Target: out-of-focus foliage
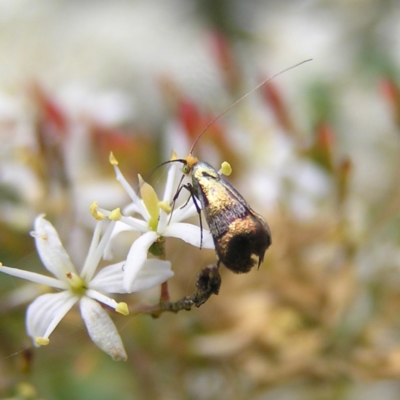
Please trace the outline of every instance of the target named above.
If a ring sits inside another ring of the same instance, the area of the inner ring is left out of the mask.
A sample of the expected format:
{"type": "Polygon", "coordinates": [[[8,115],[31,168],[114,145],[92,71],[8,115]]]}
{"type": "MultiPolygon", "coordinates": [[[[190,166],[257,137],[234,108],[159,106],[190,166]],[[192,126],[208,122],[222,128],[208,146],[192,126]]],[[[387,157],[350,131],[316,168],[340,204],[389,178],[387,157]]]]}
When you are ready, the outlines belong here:
{"type": "MultiPolygon", "coordinates": [[[[234,167],[230,181],[271,226],[273,242],[260,269],[238,276],[221,267],[222,281],[221,293],[190,313],[164,314],[158,320],[141,314],[115,318],[129,356],[127,363],[114,363],[90,342],[78,312],[68,314],[54,333],[48,347],[33,349],[25,333],[24,316],[27,304],[46,289],[0,275],[0,398],[47,399],[268,399],[398,399],[400,368],[400,243],[399,29],[400,5],[394,1],[212,1],[86,2],[14,0],[3,2],[0,23],[0,260],[4,265],[36,271],[41,269],[29,232],[36,214],[45,213],[57,228],[76,265],[82,265],[93,225],[88,209],[94,199],[107,209],[128,204],[107,160],[112,150],[133,181],[169,158],[173,148],[184,157],[196,137],[209,121],[267,76],[310,57],[315,60],[277,78],[258,90],[209,128],[193,153],[216,167],[226,159],[234,167]]],[[[169,283],[170,296],[177,299],[192,292],[198,272],[216,259],[213,251],[199,250],[171,238],[165,245],[176,276],[169,283]]],[[[157,302],[157,294],[127,296],[122,299],[132,305],[157,302]]],[[[153,187],[161,186],[166,171],[161,169],[150,177],[153,187]]],[[[131,238],[122,237],[114,252],[123,252],[131,238]]]]}

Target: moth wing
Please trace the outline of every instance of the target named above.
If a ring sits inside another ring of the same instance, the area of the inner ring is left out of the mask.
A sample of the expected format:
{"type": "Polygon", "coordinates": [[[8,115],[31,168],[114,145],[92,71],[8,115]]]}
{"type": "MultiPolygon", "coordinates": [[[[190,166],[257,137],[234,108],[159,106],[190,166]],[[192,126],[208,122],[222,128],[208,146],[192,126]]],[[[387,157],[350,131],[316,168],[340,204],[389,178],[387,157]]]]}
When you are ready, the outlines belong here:
{"type": "Polygon", "coordinates": [[[232,197],[243,205],[246,209],[248,211],[253,214],[254,214],[254,212],[250,207],[246,201],[238,191],[226,180],[221,175],[219,179],[220,179],[221,183],[229,194],[232,197]]]}
{"type": "Polygon", "coordinates": [[[260,223],[268,232],[270,235],[270,229],[267,223],[263,217],[252,209],[248,204],[246,201],[238,191],[226,180],[221,175],[220,177],[221,183],[229,194],[231,196],[236,200],[242,204],[249,213],[257,219],[260,223]]]}

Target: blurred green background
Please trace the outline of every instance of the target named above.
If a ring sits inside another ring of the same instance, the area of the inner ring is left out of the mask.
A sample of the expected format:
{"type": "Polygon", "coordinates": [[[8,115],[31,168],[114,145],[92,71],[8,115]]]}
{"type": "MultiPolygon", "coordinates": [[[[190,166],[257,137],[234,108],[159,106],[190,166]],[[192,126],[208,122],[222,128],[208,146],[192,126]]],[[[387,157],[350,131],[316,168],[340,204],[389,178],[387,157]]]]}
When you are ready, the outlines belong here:
{"type": "MultiPolygon", "coordinates": [[[[44,272],[29,234],[36,214],[45,213],[55,226],[77,267],[84,261],[94,223],[87,209],[95,199],[105,208],[122,207],[129,202],[113,175],[107,156],[112,150],[133,185],[139,172],[145,178],[155,166],[169,158],[173,149],[185,157],[195,138],[210,120],[265,78],[308,58],[313,61],[283,74],[247,98],[217,122],[203,135],[194,153],[217,168],[226,159],[234,167],[230,181],[271,226],[273,242],[260,269],[238,276],[221,267],[222,291],[197,310],[163,315],[156,320],[147,315],[114,316],[130,358],[126,363],[114,362],[90,341],[78,310],[71,311],[52,334],[50,346],[34,349],[25,331],[25,307],[44,289],[1,274],[0,281],[0,399],[250,399],[258,400],[337,399],[400,399],[400,351],[400,104],[399,85],[400,45],[400,2],[387,0],[313,1],[210,1],[166,0],[132,1],[1,0],[0,9],[0,261],[7,266],[44,272]]],[[[216,261],[214,251],[199,250],[176,240],[167,240],[167,257],[172,263],[175,276],[169,283],[170,295],[176,300],[192,292],[199,270],[216,261]]],[[[123,298],[133,307],[138,303],[156,304],[157,292],[123,298]]],[[[159,170],[149,180],[162,193],[166,170],[159,170]]],[[[121,238],[115,256],[124,259],[131,239],[121,238]]]]}

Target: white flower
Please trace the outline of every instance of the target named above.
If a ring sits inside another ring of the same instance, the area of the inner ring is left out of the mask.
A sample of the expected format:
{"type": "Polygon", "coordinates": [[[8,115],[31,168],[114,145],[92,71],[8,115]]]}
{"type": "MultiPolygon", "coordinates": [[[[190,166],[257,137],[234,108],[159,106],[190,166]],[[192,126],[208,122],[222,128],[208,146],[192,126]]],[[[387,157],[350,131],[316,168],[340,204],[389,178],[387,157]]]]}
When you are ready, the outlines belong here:
{"type": "MultiPolygon", "coordinates": [[[[95,273],[115,225],[115,220],[119,218],[119,208],[110,215],[111,222],[101,238],[101,215],[97,214],[98,220],[88,254],[83,267],[79,272],[72,263],[69,256],[65,250],[53,225],[45,219],[43,214],[35,219],[35,231],[31,233],[35,240],[37,250],[44,265],[55,277],[50,277],[36,273],[3,266],[0,266],[0,271],[11,275],[53,287],[61,291],[57,293],[40,295],[28,308],[26,322],[28,334],[32,337],[36,345],[45,345],[49,343],[49,337],[58,324],[75,303],[79,302],[81,314],[93,342],[115,360],[126,360],[127,356],[123,344],[116,328],[108,314],[98,302],[102,303],[125,315],[129,314],[127,303],[117,302],[103,293],[127,293],[122,284],[123,278],[124,261],[105,267],[95,275],[95,273]]],[[[173,275],[170,263],[166,261],[156,260],[147,260],[130,286],[130,292],[148,289],[164,282],[173,275]]]]}
{"type": "MultiPolygon", "coordinates": [[[[142,219],[130,216],[121,216],[113,235],[126,230],[138,231],[142,234],[131,246],[125,265],[124,286],[128,292],[146,260],[150,246],[166,237],[172,237],[179,238],[193,246],[214,249],[214,245],[211,233],[192,224],[180,222],[196,214],[197,210],[191,199],[185,207],[176,206],[171,215],[171,204],[176,191],[178,182],[181,175],[178,163],[171,163],[162,200],[160,202],[154,189],[139,177],[141,200],[122,174],[112,153],[109,159],[116,172],[116,177],[130,196],[132,203],[125,208],[124,213],[139,215],[142,219]]],[[[108,210],[99,209],[104,215],[110,215],[108,210]]]]}

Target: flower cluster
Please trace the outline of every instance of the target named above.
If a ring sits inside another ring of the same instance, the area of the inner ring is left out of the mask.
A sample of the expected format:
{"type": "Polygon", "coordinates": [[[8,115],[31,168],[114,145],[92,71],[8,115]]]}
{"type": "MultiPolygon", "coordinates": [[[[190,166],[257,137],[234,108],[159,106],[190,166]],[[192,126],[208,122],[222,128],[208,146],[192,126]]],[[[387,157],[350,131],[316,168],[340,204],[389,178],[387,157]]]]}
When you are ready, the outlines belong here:
{"type": "MultiPolygon", "coordinates": [[[[185,207],[175,207],[173,213],[171,207],[179,178],[181,174],[177,163],[171,163],[162,200],[160,201],[154,189],[139,176],[141,198],[138,197],[135,191],[129,184],[118,167],[118,162],[111,153],[110,162],[114,168],[117,180],[122,184],[132,201],[125,209],[114,230],[113,236],[122,231],[136,231],[142,234],[131,246],[125,265],[124,286],[129,293],[132,284],[135,280],[137,275],[142,268],[149,252],[155,255],[163,255],[163,240],[167,237],[173,237],[178,238],[196,247],[202,247],[208,249],[214,249],[212,235],[206,229],[201,232],[199,227],[192,224],[180,222],[195,215],[197,211],[192,201],[185,207]]],[[[110,216],[112,212],[102,209],[97,209],[105,215],[110,216]]]]}
{"type": "Polygon", "coordinates": [[[147,290],[163,283],[173,276],[170,262],[163,259],[148,258],[148,253],[166,258],[163,247],[164,238],[169,236],[179,238],[194,246],[200,246],[200,237],[203,237],[202,248],[213,248],[212,235],[204,229],[202,235],[198,226],[181,222],[196,213],[196,209],[192,202],[183,207],[172,210],[171,205],[180,173],[176,164],[171,162],[163,198],[159,200],[154,189],[139,176],[141,198],[137,195],[122,174],[112,154],[109,161],[114,167],[117,179],[127,192],[132,201],[121,215],[120,208],[110,211],[99,208],[95,201],[91,207],[91,213],[97,221],[86,260],[81,268],[76,268],[62,244],[55,228],[42,214],[35,219],[35,229],[32,233],[38,253],[45,267],[54,277],[0,265],[0,272],[55,288],[59,292],[40,295],[28,308],[26,320],[27,331],[37,346],[46,345],[50,342],[49,336],[69,310],[77,303],[91,339],[100,348],[116,360],[126,360],[127,356],[120,336],[109,315],[101,305],[103,304],[123,315],[129,315],[128,305],[111,297],[114,294],[123,294],[147,290]],[[110,254],[111,244],[117,234],[126,230],[132,230],[142,234],[132,244],[125,260],[102,268],[96,273],[101,259],[110,254]],[[105,229],[104,223],[109,223],[105,229]]]}

